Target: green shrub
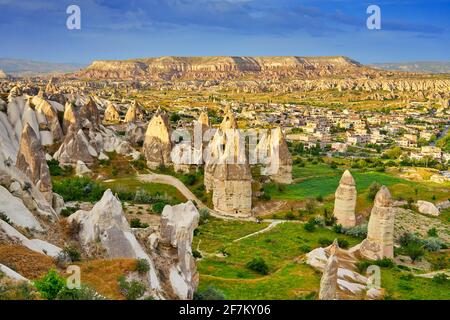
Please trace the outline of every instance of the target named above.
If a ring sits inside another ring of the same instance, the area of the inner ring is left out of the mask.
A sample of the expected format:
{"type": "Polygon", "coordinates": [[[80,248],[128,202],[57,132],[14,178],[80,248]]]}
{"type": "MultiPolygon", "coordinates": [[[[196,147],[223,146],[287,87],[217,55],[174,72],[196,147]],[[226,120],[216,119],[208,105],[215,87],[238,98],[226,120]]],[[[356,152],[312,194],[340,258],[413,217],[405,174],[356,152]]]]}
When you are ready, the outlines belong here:
{"type": "Polygon", "coordinates": [[[320,238],[318,241],[319,245],[322,247],[326,247],[332,244],[333,242],[333,240],[325,238],[320,238]]]}
{"type": "MultiPolygon", "coordinates": [[[[29,283],[25,282],[21,282],[19,283],[0,283],[0,301],[5,300],[36,300],[38,297],[33,287],[29,283]]],[[[0,271],[0,279],[2,278],[2,274],[0,271]]]]}
{"type": "Polygon", "coordinates": [[[443,284],[447,282],[448,280],[448,276],[444,273],[439,273],[437,274],[431,279],[435,282],[439,284],[443,284]]]}
{"type": "Polygon", "coordinates": [[[208,209],[204,208],[201,208],[199,212],[199,225],[202,225],[208,222],[210,218],[210,213],[208,209]]]}
{"type": "Polygon", "coordinates": [[[304,229],[308,232],[314,232],[316,227],[316,224],[314,219],[310,219],[307,223],[304,224],[304,229]]]}
{"type": "Polygon", "coordinates": [[[300,252],[305,253],[307,253],[311,251],[312,250],[310,246],[306,245],[301,245],[299,249],[300,249],[300,252]]]}
{"type": "Polygon", "coordinates": [[[202,257],[201,253],[197,250],[193,249],[195,250],[192,250],[192,254],[195,259],[201,259],[202,257]]]}
{"type": "Polygon", "coordinates": [[[62,209],[60,213],[60,215],[64,217],[68,217],[72,214],[79,210],[79,207],[67,207],[63,209],[62,209]]]}
{"type": "Polygon", "coordinates": [[[57,193],[63,197],[65,201],[86,201],[95,202],[101,199],[102,195],[106,191],[106,187],[103,186],[93,181],[87,177],[75,177],[54,181],[53,184],[53,192],[57,193]]]}
{"type": "Polygon", "coordinates": [[[130,220],[130,227],[133,228],[146,228],[150,226],[146,223],[142,223],[139,218],[134,218],[130,220]]]}
{"type": "Polygon", "coordinates": [[[12,224],[10,220],[6,214],[2,211],[0,211],[0,220],[2,220],[11,225],[12,224]]]}
{"type": "Polygon", "coordinates": [[[410,257],[413,263],[420,259],[420,258],[424,256],[425,252],[425,251],[422,245],[415,243],[409,243],[408,245],[403,248],[405,254],[410,257]]]}
{"type": "Polygon", "coordinates": [[[381,185],[377,182],[373,182],[370,186],[368,191],[367,198],[372,201],[375,199],[376,194],[377,194],[381,187],[381,185]]]}
{"type": "Polygon", "coordinates": [[[269,268],[267,264],[263,258],[259,257],[255,258],[254,258],[246,264],[246,267],[251,270],[256,272],[262,275],[267,275],[269,271],[269,268]]]}
{"type": "Polygon", "coordinates": [[[437,237],[438,235],[437,229],[434,227],[432,228],[431,228],[427,231],[427,235],[430,237],[437,237]]]}
{"type": "Polygon", "coordinates": [[[153,203],[152,209],[155,213],[160,214],[161,214],[166,204],[165,202],[159,201],[154,204],[153,203]]]}
{"type": "Polygon", "coordinates": [[[137,300],[142,297],[147,290],[147,287],[142,283],[136,280],[127,281],[124,275],[118,278],[119,285],[119,289],[122,295],[128,300],[137,300]]]}
{"type": "Polygon", "coordinates": [[[51,176],[68,176],[72,174],[73,172],[73,167],[69,166],[60,167],[59,162],[60,161],[58,161],[54,159],[47,161],[47,163],[50,173],[51,176]]]}
{"type": "Polygon", "coordinates": [[[71,262],[76,262],[81,260],[81,255],[79,251],[75,247],[71,246],[65,246],[63,249],[63,254],[69,258],[71,262]]]}
{"type": "Polygon", "coordinates": [[[439,238],[430,238],[422,240],[422,243],[425,249],[432,252],[438,251],[442,249],[444,244],[439,238]]]}
{"type": "Polygon", "coordinates": [[[182,180],[184,184],[191,186],[195,184],[197,180],[197,179],[196,175],[192,174],[186,174],[188,175],[183,175],[182,180]]]}
{"type": "Polygon", "coordinates": [[[287,212],[285,215],[285,219],[288,220],[294,220],[295,218],[295,216],[293,212],[291,211],[287,212]]]}
{"type": "Polygon", "coordinates": [[[405,247],[409,245],[410,244],[416,244],[420,245],[421,243],[421,241],[419,237],[412,233],[406,232],[402,234],[399,239],[399,242],[402,247],[405,247]]]}
{"type": "Polygon", "coordinates": [[[342,239],[338,238],[338,243],[339,247],[345,249],[349,247],[349,243],[346,239],[342,239]]]}
{"type": "Polygon", "coordinates": [[[224,293],[213,287],[209,286],[204,290],[195,292],[194,295],[193,299],[196,300],[225,300],[225,298],[224,293]]]}
{"type": "Polygon", "coordinates": [[[344,232],[344,229],[341,224],[334,224],[333,226],[333,230],[335,233],[339,233],[340,234],[344,232]]]}
{"type": "Polygon", "coordinates": [[[36,288],[40,294],[42,298],[49,300],[54,300],[57,296],[60,291],[65,287],[66,283],[65,279],[61,276],[54,269],[50,269],[48,273],[41,278],[33,282],[33,284],[36,288]]]}
{"type": "Polygon", "coordinates": [[[148,272],[150,270],[150,266],[148,261],[145,259],[137,259],[136,262],[135,270],[140,274],[144,274],[148,272]]]}
{"type": "Polygon", "coordinates": [[[343,230],[343,233],[347,235],[360,238],[364,238],[367,236],[368,224],[366,223],[359,225],[346,229],[343,230]]]}

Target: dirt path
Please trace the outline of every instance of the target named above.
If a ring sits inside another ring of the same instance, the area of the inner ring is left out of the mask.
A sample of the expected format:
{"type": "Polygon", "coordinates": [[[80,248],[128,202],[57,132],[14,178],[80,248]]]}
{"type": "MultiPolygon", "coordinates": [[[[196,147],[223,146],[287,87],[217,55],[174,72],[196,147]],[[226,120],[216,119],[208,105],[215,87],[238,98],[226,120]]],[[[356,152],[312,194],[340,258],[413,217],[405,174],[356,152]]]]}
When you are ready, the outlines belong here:
{"type": "Polygon", "coordinates": [[[269,226],[263,229],[247,235],[243,237],[233,240],[233,242],[237,242],[244,239],[260,234],[264,233],[269,231],[279,224],[282,223],[286,222],[282,220],[275,220],[271,222],[269,226]]]}

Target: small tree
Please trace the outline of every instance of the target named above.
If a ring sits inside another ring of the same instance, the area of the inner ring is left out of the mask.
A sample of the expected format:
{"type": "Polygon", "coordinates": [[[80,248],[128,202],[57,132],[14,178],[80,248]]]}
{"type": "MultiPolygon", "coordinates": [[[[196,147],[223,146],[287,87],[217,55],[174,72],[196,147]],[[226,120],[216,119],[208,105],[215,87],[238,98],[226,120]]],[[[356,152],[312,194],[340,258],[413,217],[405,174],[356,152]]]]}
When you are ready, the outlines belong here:
{"type": "Polygon", "coordinates": [[[368,191],[368,195],[367,196],[369,200],[373,201],[375,198],[376,194],[377,194],[381,187],[381,185],[377,182],[373,182],[370,186],[368,191]]]}
{"type": "Polygon", "coordinates": [[[247,268],[263,275],[267,275],[269,271],[269,268],[267,264],[263,258],[259,257],[255,258],[254,257],[251,261],[246,264],[247,268]]]}
{"type": "Polygon", "coordinates": [[[416,261],[420,260],[420,258],[424,256],[425,252],[424,247],[417,243],[409,243],[404,249],[405,254],[409,256],[414,264],[416,261]]]}
{"type": "Polygon", "coordinates": [[[316,208],[316,203],[314,199],[307,199],[305,204],[305,208],[308,213],[311,214],[315,212],[316,208]]]}
{"type": "Polygon", "coordinates": [[[64,288],[66,283],[64,278],[57,273],[54,269],[50,269],[47,274],[42,277],[41,279],[34,281],[34,285],[40,294],[44,299],[50,300],[54,300],[57,296],[60,291],[64,288]]]}

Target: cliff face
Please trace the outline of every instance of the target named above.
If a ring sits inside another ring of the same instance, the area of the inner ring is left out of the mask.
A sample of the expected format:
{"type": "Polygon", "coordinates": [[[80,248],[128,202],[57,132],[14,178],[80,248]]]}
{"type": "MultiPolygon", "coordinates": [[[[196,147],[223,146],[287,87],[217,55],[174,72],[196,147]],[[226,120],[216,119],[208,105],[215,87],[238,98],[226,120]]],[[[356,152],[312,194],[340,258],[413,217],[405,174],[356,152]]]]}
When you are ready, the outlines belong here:
{"type": "Polygon", "coordinates": [[[218,57],[167,57],[151,58],[121,61],[94,61],[90,66],[76,74],[77,77],[82,77],[104,79],[128,79],[132,78],[149,79],[187,79],[191,78],[200,79],[229,79],[240,78],[245,76],[281,78],[292,77],[314,78],[326,76],[338,76],[344,74],[351,74],[357,76],[376,74],[381,72],[363,66],[348,58],[339,56],[335,57],[296,57],[292,56],[274,57],[242,57],[220,56],[218,57]]]}

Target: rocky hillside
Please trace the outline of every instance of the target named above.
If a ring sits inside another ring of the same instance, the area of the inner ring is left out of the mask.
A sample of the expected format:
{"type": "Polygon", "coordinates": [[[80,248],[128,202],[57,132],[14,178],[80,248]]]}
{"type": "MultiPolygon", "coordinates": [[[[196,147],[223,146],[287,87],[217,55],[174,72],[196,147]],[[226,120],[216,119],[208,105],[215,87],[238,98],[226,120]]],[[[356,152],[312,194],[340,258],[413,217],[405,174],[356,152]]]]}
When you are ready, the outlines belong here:
{"type": "Polygon", "coordinates": [[[0,79],[4,79],[8,78],[8,76],[4,71],[0,69],[0,79]]]}
{"type": "Polygon", "coordinates": [[[75,74],[76,77],[81,77],[99,79],[150,79],[157,80],[194,79],[198,80],[250,78],[261,79],[303,78],[312,79],[322,77],[338,77],[343,75],[355,77],[368,76],[374,76],[382,72],[364,66],[346,57],[341,56],[331,57],[297,57],[293,56],[273,57],[243,57],[221,56],[219,57],[169,57],[149,58],[121,61],[95,61],[88,67],[75,74]]]}

